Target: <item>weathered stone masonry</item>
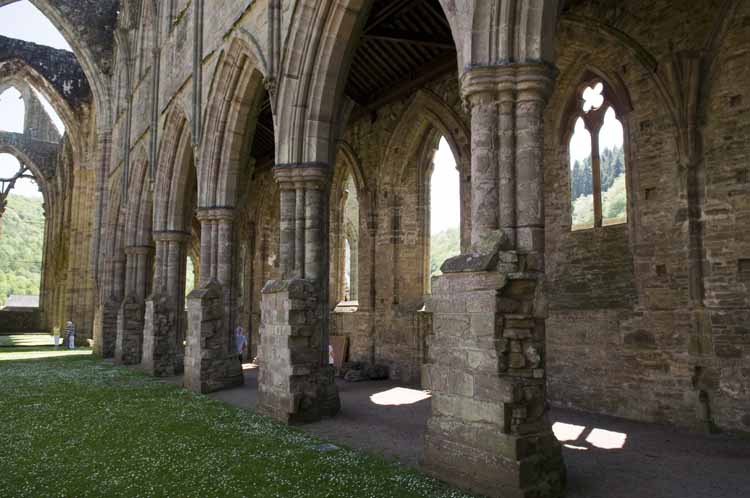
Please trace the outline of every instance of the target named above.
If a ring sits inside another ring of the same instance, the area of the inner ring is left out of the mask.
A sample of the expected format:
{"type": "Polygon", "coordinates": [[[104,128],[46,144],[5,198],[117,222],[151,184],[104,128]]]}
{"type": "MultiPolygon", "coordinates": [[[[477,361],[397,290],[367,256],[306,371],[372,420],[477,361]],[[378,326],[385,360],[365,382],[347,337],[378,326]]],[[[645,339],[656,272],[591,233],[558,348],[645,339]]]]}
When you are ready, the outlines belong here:
{"type": "Polygon", "coordinates": [[[424,468],[439,478],[493,496],[560,496],[566,472],[546,418],[546,403],[703,430],[750,431],[750,255],[749,108],[750,5],[741,1],[447,1],[218,0],[209,7],[197,1],[57,2],[35,1],[73,42],[83,77],[74,95],[64,95],[27,46],[0,58],[0,84],[7,73],[43,89],[68,126],[51,220],[45,265],[45,302],[56,302],[51,325],[73,315],[99,354],[135,364],[160,377],[184,371],[186,387],[203,392],[238,385],[243,379],[232,332],[238,324],[249,330],[250,349],[260,365],[259,405],[261,412],[291,424],[333,415],[341,408],[326,355],[330,335],[349,337],[349,359],[387,367],[391,378],[433,390],[432,412],[426,436],[424,468]],[[615,100],[624,129],[628,224],[571,230],[570,109],[582,85],[601,80],[615,100]],[[462,255],[445,263],[443,276],[429,280],[429,181],[435,147],[442,136],[450,143],[460,177],[462,255]],[[345,242],[354,258],[352,289],[343,288],[345,242]],[[197,289],[185,300],[187,258],[196,263],[197,289]]]}

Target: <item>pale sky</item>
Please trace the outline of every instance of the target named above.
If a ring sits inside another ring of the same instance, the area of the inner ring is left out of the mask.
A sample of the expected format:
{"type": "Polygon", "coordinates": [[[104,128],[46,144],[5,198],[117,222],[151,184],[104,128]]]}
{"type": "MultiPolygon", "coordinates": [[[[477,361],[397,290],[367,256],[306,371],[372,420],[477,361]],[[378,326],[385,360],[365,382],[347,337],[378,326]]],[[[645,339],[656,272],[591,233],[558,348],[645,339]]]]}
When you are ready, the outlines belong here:
{"type": "Polygon", "coordinates": [[[431,236],[447,229],[460,226],[460,177],[456,167],[456,163],[449,145],[445,138],[441,138],[438,149],[435,155],[433,174],[431,180],[431,205],[430,218],[431,236]]]}
{"type": "MultiPolygon", "coordinates": [[[[24,0],[0,8],[0,35],[32,42],[57,48],[72,51],[71,48],[62,36],[46,17],[28,1],[24,0]]],[[[0,130],[21,133],[23,128],[24,105],[17,90],[9,89],[0,96],[0,130]]],[[[0,178],[8,178],[14,176],[20,166],[18,161],[14,156],[7,154],[0,154],[0,178]]],[[[17,183],[12,193],[33,197],[42,197],[35,182],[24,179],[17,183]]],[[[35,93],[60,132],[64,132],[63,123],[50,104],[35,88],[35,93]]]]}
{"type": "Polygon", "coordinates": [[[64,50],[72,51],[70,46],[46,17],[27,0],[23,0],[0,8],[0,35],[32,42],[64,50]]]}

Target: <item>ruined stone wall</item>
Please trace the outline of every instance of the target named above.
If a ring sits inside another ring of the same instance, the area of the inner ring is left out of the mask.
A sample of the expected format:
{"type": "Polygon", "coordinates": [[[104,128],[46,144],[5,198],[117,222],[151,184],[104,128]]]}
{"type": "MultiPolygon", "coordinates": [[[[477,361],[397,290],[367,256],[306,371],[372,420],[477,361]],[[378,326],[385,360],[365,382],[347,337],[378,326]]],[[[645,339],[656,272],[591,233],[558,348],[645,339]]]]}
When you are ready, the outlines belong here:
{"type": "Polygon", "coordinates": [[[39,331],[43,330],[42,313],[40,309],[36,309],[28,311],[0,311],[0,333],[14,333],[39,331]]]}
{"type": "Polygon", "coordinates": [[[740,2],[740,6],[728,24],[726,35],[717,53],[705,91],[703,135],[705,174],[704,242],[705,252],[705,302],[708,314],[706,326],[710,326],[714,349],[703,352],[708,357],[702,381],[709,392],[713,419],[718,426],[750,431],[750,84],[750,3],[740,2]]]}
{"type": "MultiPolygon", "coordinates": [[[[359,283],[357,311],[353,312],[351,307],[332,313],[331,334],[348,336],[350,341],[350,356],[352,360],[385,364],[389,367],[391,378],[414,384],[420,383],[420,368],[423,361],[425,331],[419,314],[428,291],[425,261],[429,239],[425,217],[429,215],[427,180],[433,155],[442,132],[427,118],[429,111],[419,106],[416,93],[379,109],[374,115],[357,119],[349,125],[343,139],[349,145],[363,177],[364,185],[357,193],[360,202],[359,221],[358,279],[359,283]],[[410,131],[406,137],[396,136],[405,129],[410,131]]],[[[454,113],[466,122],[467,118],[461,106],[456,78],[448,76],[429,85],[425,89],[445,111],[454,113]]],[[[343,166],[339,157],[338,169],[343,166]]],[[[458,131],[448,129],[447,134],[458,131]]]]}
{"type": "Polygon", "coordinates": [[[550,307],[548,326],[549,396],[554,404],[631,418],[697,427],[714,424],[728,430],[748,430],[746,393],[750,384],[746,330],[748,289],[742,282],[742,257],[747,257],[748,243],[742,239],[750,220],[740,215],[747,206],[747,140],[742,110],[747,108],[746,73],[748,38],[747,7],[743,8],[721,44],[725,66],[702,83],[712,89],[701,132],[706,139],[704,161],[691,161],[684,138],[689,122],[689,104],[680,100],[687,92],[679,73],[686,68],[675,64],[685,51],[696,51],[708,46],[722,19],[714,14],[718,6],[706,1],[671,10],[673,2],[632,2],[610,17],[583,7],[568,13],[561,22],[558,65],[560,73],[546,117],[546,194],[548,291],[550,307]],[[629,224],[572,232],[565,108],[586,70],[593,70],[625,92],[633,108],[624,118],[629,202],[629,224]],[[705,314],[699,298],[691,300],[691,279],[702,278],[690,264],[690,212],[703,209],[705,256],[705,314]],[[705,208],[701,208],[700,186],[691,191],[689,180],[691,167],[705,173],[705,208]],[[600,14],[596,23],[586,16],[600,14]]]}
{"type": "MultiPolygon", "coordinates": [[[[609,8],[605,2],[571,2],[560,25],[557,85],[546,115],[546,191],[549,395],[554,404],[637,419],[704,427],[707,421],[727,429],[748,430],[748,292],[750,269],[747,234],[748,215],[747,84],[748,5],[742,5],[723,37],[718,2],[635,1],[609,8]],[[571,233],[570,193],[567,134],[562,126],[565,109],[585,69],[593,69],[622,90],[631,110],[625,117],[630,200],[628,225],[571,233]],[[704,76],[712,59],[718,61],[701,88],[702,161],[694,162],[685,148],[687,122],[682,59],[689,53],[703,53],[704,76]],[[704,259],[702,277],[691,262],[691,219],[697,211],[703,230],[704,259]],[[691,298],[691,283],[698,274],[706,299],[691,298]],[[689,188],[689,172],[700,169],[704,188],[689,188]],[[711,38],[721,39],[714,55],[711,38]]],[[[349,336],[351,359],[388,364],[393,378],[417,384],[430,320],[420,312],[426,291],[424,270],[426,202],[424,176],[427,143],[440,137],[424,114],[409,115],[415,94],[363,116],[354,116],[341,138],[352,152],[362,175],[359,224],[359,287],[357,307],[331,314],[330,333],[349,336]],[[412,126],[398,128],[403,119],[413,119],[412,126]]],[[[128,150],[160,141],[169,112],[178,107],[192,124],[205,120],[208,103],[220,76],[219,63],[235,37],[258,52],[253,63],[266,72],[272,57],[268,31],[268,1],[221,0],[205,6],[200,99],[192,98],[197,86],[192,62],[196,48],[193,1],[178,0],[171,15],[157,19],[161,40],[159,73],[139,51],[139,20],[126,27],[135,52],[117,60],[112,94],[117,100],[109,192],[117,191],[128,150]],[[145,62],[132,83],[132,115],[129,123],[119,76],[141,57],[145,62]],[[155,131],[150,112],[157,97],[159,120],[155,131]],[[155,75],[160,79],[156,97],[152,93],[155,75]]],[[[254,174],[249,173],[240,180],[234,258],[239,264],[237,321],[251,331],[251,357],[259,344],[261,288],[279,275],[279,201],[269,165],[259,165],[254,174]]],[[[427,90],[468,125],[455,76],[429,84],[427,90]]],[[[282,33],[288,24],[295,2],[282,2],[282,33]]],[[[335,294],[329,309],[338,305],[335,294]]],[[[230,131],[243,134],[249,127],[230,131]]]]}
{"type": "Polygon", "coordinates": [[[237,267],[239,272],[237,285],[238,307],[238,323],[247,331],[249,340],[248,354],[250,359],[256,358],[260,338],[262,289],[268,281],[279,279],[279,202],[278,191],[270,169],[266,168],[251,175],[249,171],[243,172],[242,190],[239,203],[240,214],[239,219],[244,221],[238,225],[238,241],[236,255],[237,267]]]}

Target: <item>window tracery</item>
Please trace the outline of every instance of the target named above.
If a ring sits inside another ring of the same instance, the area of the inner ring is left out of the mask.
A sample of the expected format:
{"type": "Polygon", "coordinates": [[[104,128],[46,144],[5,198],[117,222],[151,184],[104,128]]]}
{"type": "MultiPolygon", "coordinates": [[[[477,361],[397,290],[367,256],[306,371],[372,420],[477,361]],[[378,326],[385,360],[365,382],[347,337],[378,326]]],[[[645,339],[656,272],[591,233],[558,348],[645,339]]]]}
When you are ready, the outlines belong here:
{"type": "Polygon", "coordinates": [[[611,90],[601,78],[593,78],[580,86],[576,94],[575,111],[570,122],[574,123],[568,149],[570,163],[571,219],[572,231],[602,227],[627,223],[628,190],[624,140],[625,136],[617,99],[613,98],[611,90]]]}

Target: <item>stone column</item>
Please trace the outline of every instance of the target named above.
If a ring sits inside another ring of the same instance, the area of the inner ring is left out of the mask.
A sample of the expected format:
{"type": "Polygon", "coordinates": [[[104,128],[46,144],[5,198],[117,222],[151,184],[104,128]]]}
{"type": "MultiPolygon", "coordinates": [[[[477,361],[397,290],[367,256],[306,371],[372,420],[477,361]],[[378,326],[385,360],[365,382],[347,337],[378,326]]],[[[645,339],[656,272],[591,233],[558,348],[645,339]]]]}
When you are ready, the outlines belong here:
{"type": "Polygon", "coordinates": [[[155,376],[170,376],[182,371],[183,353],[181,323],[184,307],[184,286],[187,244],[190,238],[190,234],[178,231],[155,232],[153,236],[156,246],[156,264],[152,294],[146,299],[145,308],[143,357],[142,363],[145,370],[155,376]]]}
{"type": "Polygon", "coordinates": [[[499,229],[498,187],[498,105],[494,79],[476,78],[469,84],[464,84],[464,97],[471,111],[472,148],[471,153],[471,194],[472,244],[478,244],[482,236],[499,229]]]}
{"type": "Polygon", "coordinates": [[[244,382],[241,363],[234,344],[233,327],[233,235],[234,210],[229,208],[204,208],[199,211],[198,218],[201,223],[201,285],[188,296],[188,334],[184,365],[185,387],[198,392],[206,393],[240,385],[244,382]]]}
{"type": "MultiPolygon", "coordinates": [[[[482,88],[495,87],[494,97],[483,94],[480,120],[485,120],[488,113],[496,117],[497,150],[485,150],[489,139],[483,135],[472,139],[482,152],[472,155],[483,164],[474,170],[485,171],[487,157],[495,157],[500,183],[498,206],[501,231],[495,231],[484,208],[472,213],[479,216],[479,230],[473,230],[473,252],[450,259],[442,266],[443,276],[433,278],[432,295],[426,307],[433,315],[433,332],[428,341],[428,363],[423,366],[423,384],[432,391],[432,413],[426,432],[423,466],[428,473],[486,496],[530,498],[561,497],[566,474],[559,444],[551,430],[545,402],[545,329],[546,307],[543,295],[544,269],[544,229],[542,152],[543,148],[542,114],[552,83],[552,71],[544,65],[510,65],[469,71],[462,80],[463,88],[470,93],[479,79],[482,88]],[[494,115],[485,108],[492,101],[498,102],[500,112],[494,115]]],[[[491,188],[472,188],[472,193],[490,195],[491,188]]],[[[475,181],[483,182],[492,175],[488,172],[475,181]]],[[[479,203],[485,208],[493,203],[479,203]]]]}
{"type": "MultiPolygon", "coordinates": [[[[258,350],[259,364],[258,411],[286,423],[303,423],[334,415],[341,409],[332,369],[325,360],[328,343],[324,315],[327,311],[327,296],[323,296],[324,270],[323,258],[328,237],[323,232],[325,214],[323,196],[328,178],[328,167],[320,165],[280,165],[273,170],[281,190],[282,232],[282,257],[304,262],[298,269],[303,273],[299,277],[284,271],[282,280],[269,282],[262,291],[260,342],[258,350]],[[304,210],[297,205],[297,201],[304,201],[304,210]],[[298,195],[300,185],[305,193],[298,195]],[[293,242],[296,250],[288,249],[293,242]],[[295,198],[294,205],[289,198],[295,198]]],[[[289,269],[291,264],[287,261],[282,267],[289,269]]]]}
{"type": "Polygon", "coordinates": [[[306,213],[306,187],[303,182],[299,181],[294,183],[295,193],[295,259],[293,276],[297,278],[303,278],[305,271],[305,253],[306,246],[305,235],[306,213]]]}
{"type": "Polygon", "coordinates": [[[519,251],[529,255],[528,262],[534,266],[534,270],[543,271],[545,224],[544,193],[544,111],[552,85],[549,68],[542,65],[525,65],[518,68],[516,87],[516,138],[515,143],[516,157],[515,166],[517,187],[516,198],[517,247],[519,251]]]}
{"type": "Polygon", "coordinates": [[[142,357],[143,337],[145,306],[145,298],[148,291],[148,285],[152,266],[151,260],[153,253],[153,247],[147,246],[133,246],[125,249],[126,257],[126,293],[118,314],[117,323],[117,337],[115,347],[115,362],[127,365],[140,364],[142,357]]]}
{"type": "Polygon", "coordinates": [[[295,247],[296,243],[295,237],[296,229],[296,193],[292,182],[280,182],[280,271],[283,278],[290,278],[294,270],[296,255],[296,251],[295,247]]]}

